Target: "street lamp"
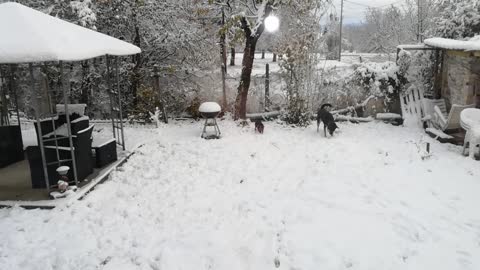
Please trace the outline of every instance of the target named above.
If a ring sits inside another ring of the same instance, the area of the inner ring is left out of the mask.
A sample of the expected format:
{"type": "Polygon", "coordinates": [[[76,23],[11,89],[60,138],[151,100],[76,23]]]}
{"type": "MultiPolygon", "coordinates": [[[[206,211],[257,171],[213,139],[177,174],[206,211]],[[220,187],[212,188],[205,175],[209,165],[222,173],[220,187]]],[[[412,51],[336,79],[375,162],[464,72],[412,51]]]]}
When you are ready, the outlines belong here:
{"type": "Polygon", "coordinates": [[[269,15],[265,20],[265,27],[268,32],[274,32],[278,30],[279,28],[280,23],[279,18],[274,15],[269,15]]]}

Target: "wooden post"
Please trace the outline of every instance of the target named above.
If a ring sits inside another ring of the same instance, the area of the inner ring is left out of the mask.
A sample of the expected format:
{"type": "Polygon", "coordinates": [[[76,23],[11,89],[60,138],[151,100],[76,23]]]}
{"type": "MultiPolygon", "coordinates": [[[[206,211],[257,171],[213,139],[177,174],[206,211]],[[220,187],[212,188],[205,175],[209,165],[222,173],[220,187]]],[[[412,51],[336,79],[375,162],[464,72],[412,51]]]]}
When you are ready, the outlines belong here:
{"type": "Polygon", "coordinates": [[[271,62],[276,62],[277,60],[277,54],[275,53],[273,53],[273,61],[271,62]]]}
{"type": "Polygon", "coordinates": [[[270,80],[269,71],[269,65],[267,62],[266,66],[265,83],[265,103],[264,108],[265,106],[265,112],[268,112],[270,109],[270,101],[269,94],[270,96],[269,89],[269,84],[270,80]]]}
{"type": "Polygon", "coordinates": [[[262,52],[261,59],[265,59],[265,50],[262,50],[262,52]]]}
{"type": "Polygon", "coordinates": [[[235,66],[235,49],[233,46],[231,49],[231,53],[230,66],[235,66]]]}
{"type": "Polygon", "coordinates": [[[401,49],[399,48],[397,48],[396,59],[396,64],[398,65],[399,56],[401,49]]]}

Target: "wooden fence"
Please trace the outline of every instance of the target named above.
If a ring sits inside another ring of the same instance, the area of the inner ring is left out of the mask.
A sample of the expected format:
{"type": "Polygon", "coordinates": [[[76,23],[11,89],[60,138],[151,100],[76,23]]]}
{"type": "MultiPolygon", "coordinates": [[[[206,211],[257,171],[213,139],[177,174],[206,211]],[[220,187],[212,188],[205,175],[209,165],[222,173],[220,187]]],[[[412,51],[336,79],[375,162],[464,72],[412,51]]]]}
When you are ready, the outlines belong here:
{"type": "Polygon", "coordinates": [[[423,110],[423,97],[424,99],[423,91],[419,90],[417,87],[411,86],[405,92],[400,95],[401,100],[402,110],[404,117],[408,117],[415,120],[419,125],[422,125],[421,119],[423,118],[425,114],[423,110]]]}

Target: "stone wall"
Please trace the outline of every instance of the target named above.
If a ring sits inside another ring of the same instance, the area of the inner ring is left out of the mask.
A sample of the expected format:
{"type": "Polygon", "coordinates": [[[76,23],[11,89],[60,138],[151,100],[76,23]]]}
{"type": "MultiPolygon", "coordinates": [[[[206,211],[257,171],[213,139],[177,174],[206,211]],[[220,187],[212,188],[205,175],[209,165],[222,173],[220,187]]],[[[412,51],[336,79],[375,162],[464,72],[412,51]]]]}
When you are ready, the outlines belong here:
{"type": "Polygon", "coordinates": [[[452,104],[465,105],[475,103],[479,105],[478,101],[480,94],[480,79],[479,75],[480,67],[480,57],[475,56],[471,53],[454,51],[447,51],[444,54],[442,81],[442,96],[446,101],[448,110],[452,104]]]}

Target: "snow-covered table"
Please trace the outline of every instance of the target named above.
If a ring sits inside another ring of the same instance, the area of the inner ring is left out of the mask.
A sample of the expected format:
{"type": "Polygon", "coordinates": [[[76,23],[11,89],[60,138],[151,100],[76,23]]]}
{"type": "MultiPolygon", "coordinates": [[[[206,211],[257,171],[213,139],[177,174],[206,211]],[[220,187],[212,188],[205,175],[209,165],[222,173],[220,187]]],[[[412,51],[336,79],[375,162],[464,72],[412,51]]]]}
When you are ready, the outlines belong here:
{"type": "Polygon", "coordinates": [[[460,124],[462,128],[466,130],[466,134],[464,142],[463,153],[464,155],[468,144],[469,150],[469,157],[474,158],[476,146],[480,144],[480,109],[470,108],[465,109],[461,112],[460,119],[460,124]]]}

